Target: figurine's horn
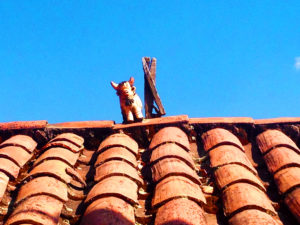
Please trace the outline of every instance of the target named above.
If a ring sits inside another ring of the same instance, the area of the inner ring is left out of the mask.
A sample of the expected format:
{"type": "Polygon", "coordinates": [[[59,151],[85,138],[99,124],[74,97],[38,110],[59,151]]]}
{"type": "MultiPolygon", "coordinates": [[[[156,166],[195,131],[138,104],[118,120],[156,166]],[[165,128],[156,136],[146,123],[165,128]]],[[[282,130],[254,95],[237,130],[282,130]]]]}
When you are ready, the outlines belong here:
{"type": "Polygon", "coordinates": [[[116,83],[112,81],[110,82],[112,87],[116,90],[118,90],[118,84],[116,84],[116,83]]]}
{"type": "Polygon", "coordinates": [[[128,81],[131,86],[134,84],[134,77],[130,77],[129,81],[128,81]]]}

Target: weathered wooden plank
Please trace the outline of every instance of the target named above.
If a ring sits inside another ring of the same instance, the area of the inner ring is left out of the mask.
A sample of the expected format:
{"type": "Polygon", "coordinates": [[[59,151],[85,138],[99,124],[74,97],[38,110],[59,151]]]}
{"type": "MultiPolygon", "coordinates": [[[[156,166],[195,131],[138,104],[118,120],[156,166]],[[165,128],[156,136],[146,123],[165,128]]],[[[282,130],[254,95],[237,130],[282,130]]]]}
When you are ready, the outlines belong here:
{"type": "MultiPolygon", "coordinates": [[[[152,111],[155,106],[154,105],[154,99],[152,93],[151,95],[151,90],[149,86],[148,82],[145,82],[145,110],[146,118],[153,118],[153,114],[152,111]]],[[[145,59],[148,65],[148,68],[150,68],[150,74],[155,86],[156,80],[156,58],[152,58],[151,63],[150,61],[150,57],[145,57],[145,59]]]]}
{"type": "Polygon", "coordinates": [[[165,111],[155,86],[155,81],[154,83],[152,76],[151,78],[151,73],[148,66],[146,61],[145,58],[142,58],[144,72],[146,80],[149,85],[151,92],[156,103],[159,109],[160,116],[161,115],[165,115],[165,111]]]}
{"type": "MultiPolygon", "coordinates": [[[[144,95],[145,113],[145,118],[152,118],[152,112],[154,99],[152,93],[151,95],[151,90],[148,83],[146,82],[144,82],[144,95]]],[[[150,63],[150,57],[144,57],[146,62],[148,66],[148,68],[151,68],[150,63]]],[[[151,73],[151,76],[154,82],[155,82],[155,75],[154,77],[151,73]]]]}

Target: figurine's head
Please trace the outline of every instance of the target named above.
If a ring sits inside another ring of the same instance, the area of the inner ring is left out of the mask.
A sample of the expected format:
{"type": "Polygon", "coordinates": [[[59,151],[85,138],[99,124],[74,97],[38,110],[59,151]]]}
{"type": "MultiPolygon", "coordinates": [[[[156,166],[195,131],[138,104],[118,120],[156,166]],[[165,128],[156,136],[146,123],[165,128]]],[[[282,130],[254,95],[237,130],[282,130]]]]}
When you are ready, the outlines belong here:
{"type": "Polygon", "coordinates": [[[112,81],[111,82],[112,87],[117,91],[117,95],[124,98],[132,98],[135,94],[135,89],[137,89],[133,86],[134,82],[134,78],[132,77],[130,77],[129,81],[124,81],[118,84],[117,84],[112,81]]]}

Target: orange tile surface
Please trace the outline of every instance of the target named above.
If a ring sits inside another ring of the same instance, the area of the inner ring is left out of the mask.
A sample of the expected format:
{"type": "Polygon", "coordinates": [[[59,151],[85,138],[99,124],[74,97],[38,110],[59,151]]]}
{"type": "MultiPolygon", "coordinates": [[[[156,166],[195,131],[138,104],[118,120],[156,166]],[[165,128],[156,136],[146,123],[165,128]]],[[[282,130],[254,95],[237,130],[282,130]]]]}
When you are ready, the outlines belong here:
{"type": "Polygon", "coordinates": [[[0,126],[0,224],[59,224],[63,225],[92,224],[183,224],[229,225],[250,224],[292,225],[300,223],[299,205],[300,165],[299,161],[300,119],[258,121],[248,118],[189,118],[185,116],[176,116],[151,119],[139,123],[127,124],[116,124],[112,121],[93,121],[75,122],[47,125],[38,122],[12,123],[0,126]]]}
{"type": "Polygon", "coordinates": [[[175,143],[177,144],[188,151],[190,147],[187,135],[179,128],[175,127],[167,127],[160,130],[154,135],[152,140],[148,148],[152,150],[162,144],[167,143],[175,143]]]}
{"type": "Polygon", "coordinates": [[[137,155],[138,153],[138,144],[129,136],[125,134],[113,134],[106,138],[100,145],[98,149],[98,151],[99,153],[107,149],[107,148],[116,147],[124,147],[131,151],[133,154],[137,155]]]}
{"type": "Polygon", "coordinates": [[[175,199],[168,202],[158,209],[157,214],[155,220],[155,225],[175,224],[196,225],[207,225],[203,210],[198,204],[191,200],[183,198],[178,198],[180,199],[175,199]]]}
{"type": "Polygon", "coordinates": [[[202,137],[204,145],[204,149],[207,151],[208,151],[217,146],[222,145],[232,145],[237,147],[244,151],[243,147],[238,138],[230,132],[227,130],[220,128],[217,128],[210,130],[202,135],[202,137]]]}

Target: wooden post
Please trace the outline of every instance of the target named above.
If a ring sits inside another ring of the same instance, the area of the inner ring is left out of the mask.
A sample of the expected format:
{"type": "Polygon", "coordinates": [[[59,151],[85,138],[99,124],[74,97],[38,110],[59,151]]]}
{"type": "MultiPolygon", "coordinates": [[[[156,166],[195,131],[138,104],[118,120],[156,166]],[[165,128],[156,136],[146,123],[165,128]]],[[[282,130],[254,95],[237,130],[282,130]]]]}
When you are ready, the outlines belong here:
{"type": "Polygon", "coordinates": [[[150,57],[143,57],[142,59],[144,72],[145,84],[144,92],[145,99],[144,103],[145,107],[145,118],[148,118],[159,117],[166,114],[155,86],[156,84],[156,58],[152,58],[150,62],[150,57]],[[153,114],[153,108],[156,112],[156,114],[153,114]],[[155,107],[154,102],[156,103],[157,107],[155,107]]]}

